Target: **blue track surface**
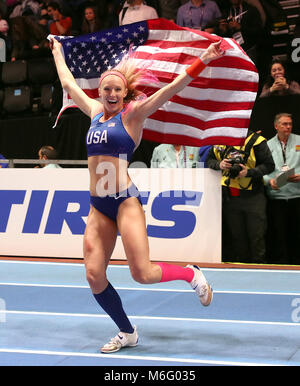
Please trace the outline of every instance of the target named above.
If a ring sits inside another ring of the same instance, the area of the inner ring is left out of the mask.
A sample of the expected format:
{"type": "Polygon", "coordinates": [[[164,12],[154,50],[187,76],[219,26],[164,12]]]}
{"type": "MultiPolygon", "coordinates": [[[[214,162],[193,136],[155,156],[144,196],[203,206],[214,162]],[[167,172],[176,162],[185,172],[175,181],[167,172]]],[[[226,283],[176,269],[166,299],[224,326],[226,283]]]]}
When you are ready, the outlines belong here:
{"type": "Polygon", "coordinates": [[[0,365],[47,365],[158,366],[243,365],[300,365],[300,271],[289,271],[242,269],[202,269],[214,288],[214,300],[210,307],[203,307],[187,283],[178,281],[147,286],[142,286],[132,280],[127,266],[110,266],[108,271],[110,280],[117,289],[123,301],[124,308],[134,324],[138,326],[140,343],[137,347],[123,349],[115,354],[107,355],[99,353],[99,347],[117,333],[116,327],[94,300],[86,283],[83,264],[0,261],[0,337],[0,365]]]}

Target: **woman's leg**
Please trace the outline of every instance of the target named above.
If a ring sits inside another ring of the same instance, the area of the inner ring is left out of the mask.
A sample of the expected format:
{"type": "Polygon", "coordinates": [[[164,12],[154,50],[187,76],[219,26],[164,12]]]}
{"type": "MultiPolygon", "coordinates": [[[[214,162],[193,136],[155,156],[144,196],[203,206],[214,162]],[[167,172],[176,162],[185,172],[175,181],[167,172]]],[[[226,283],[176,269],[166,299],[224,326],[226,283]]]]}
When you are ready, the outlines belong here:
{"type": "Polygon", "coordinates": [[[121,234],[122,240],[132,276],[135,280],[143,284],[150,284],[164,281],[183,280],[191,284],[196,291],[203,305],[210,304],[212,297],[212,293],[211,289],[199,268],[191,266],[187,267],[178,266],[174,264],[160,263],[151,263],[149,255],[149,247],[146,226],[145,215],[142,207],[136,198],[132,197],[124,201],[120,206],[117,219],[118,226],[121,234]]]}
{"type": "Polygon", "coordinates": [[[88,219],[84,237],[84,258],[86,270],[86,275],[95,299],[104,310],[113,320],[118,326],[121,331],[130,333],[134,330],[123,308],[121,300],[118,294],[113,287],[108,281],[106,275],[106,270],[112,253],[114,248],[117,236],[117,227],[115,223],[91,206],[90,213],[88,219]]]}

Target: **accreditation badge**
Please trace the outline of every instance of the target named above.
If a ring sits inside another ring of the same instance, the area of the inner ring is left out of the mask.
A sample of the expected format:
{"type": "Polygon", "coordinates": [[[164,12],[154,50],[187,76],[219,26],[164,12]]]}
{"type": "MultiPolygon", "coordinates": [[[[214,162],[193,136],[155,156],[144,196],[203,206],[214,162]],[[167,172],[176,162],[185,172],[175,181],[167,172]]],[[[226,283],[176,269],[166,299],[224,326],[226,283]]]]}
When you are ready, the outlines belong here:
{"type": "Polygon", "coordinates": [[[290,169],[288,165],[284,164],[283,166],[282,164],[281,171],[283,172],[288,171],[290,169]]]}

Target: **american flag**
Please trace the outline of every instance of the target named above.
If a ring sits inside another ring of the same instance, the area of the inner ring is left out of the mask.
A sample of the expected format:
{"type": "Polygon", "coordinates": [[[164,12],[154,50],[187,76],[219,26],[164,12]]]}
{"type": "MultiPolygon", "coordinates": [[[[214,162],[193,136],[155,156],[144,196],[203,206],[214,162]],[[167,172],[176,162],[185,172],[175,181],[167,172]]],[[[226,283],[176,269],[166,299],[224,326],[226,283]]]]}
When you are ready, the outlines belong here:
{"type": "MultiPolygon", "coordinates": [[[[255,102],[258,85],[258,73],[254,64],[241,48],[233,39],[222,38],[221,48],[225,51],[225,55],[209,63],[199,76],[180,92],[173,97],[145,121],[142,138],[156,142],[198,146],[218,144],[233,145],[242,145],[247,134],[252,108],[255,102]]],[[[125,25],[117,28],[75,37],[56,37],[61,41],[66,62],[80,87],[92,98],[98,98],[98,84],[101,73],[116,66],[132,47],[137,67],[148,65],[151,72],[159,79],[159,84],[146,84],[140,89],[148,96],[170,82],[196,60],[212,42],[218,41],[220,37],[196,30],[181,27],[164,19],[156,19],[125,25]]],[[[58,117],[67,107],[76,107],[68,94],[64,92],[62,109],[58,117]]]]}

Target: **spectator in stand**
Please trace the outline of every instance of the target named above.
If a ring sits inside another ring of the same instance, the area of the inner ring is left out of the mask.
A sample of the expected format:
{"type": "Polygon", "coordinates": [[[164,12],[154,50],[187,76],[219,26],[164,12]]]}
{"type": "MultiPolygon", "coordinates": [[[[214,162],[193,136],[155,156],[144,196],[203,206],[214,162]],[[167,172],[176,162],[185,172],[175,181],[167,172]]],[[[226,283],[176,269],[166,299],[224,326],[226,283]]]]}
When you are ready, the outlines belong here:
{"type": "Polygon", "coordinates": [[[11,48],[11,42],[9,34],[9,25],[7,21],[3,17],[4,13],[0,8],[0,61],[4,61],[9,60],[10,56],[11,48]],[[4,44],[2,43],[1,42],[2,38],[4,40],[4,44]]]}
{"type": "Polygon", "coordinates": [[[84,17],[81,28],[81,32],[82,34],[86,34],[98,31],[101,29],[101,24],[99,19],[97,15],[96,9],[92,7],[86,7],[84,11],[84,17]]]}
{"type": "Polygon", "coordinates": [[[167,19],[171,21],[176,22],[177,12],[179,7],[184,4],[190,0],[159,0],[159,16],[163,18],[167,19]]]}
{"type": "Polygon", "coordinates": [[[154,8],[144,4],[143,0],[127,0],[124,5],[120,12],[119,17],[119,26],[129,24],[140,21],[159,18],[157,12],[154,8]]]}
{"type": "Polygon", "coordinates": [[[49,159],[49,163],[45,164],[46,163],[41,164],[40,167],[45,169],[46,168],[62,168],[56,163],[51,163],[50,160],[57,160],[57,151],[51,146],[46,145],[46,146],[41,147],[38,153],[39,160],[48,161],[49,159]]]}
{"type": "Polygon", "coordinates": [[[215,145],[210,148],[206,161],[209,168],[222,171],[222,177],[221,181],[223,198],[222,209],[222,220],[223,224],[222,241],[222,257],[223,261],[231,261],[247,263],[265,263],[266,253],[265,236],[267,223],[266,204],[263,176],[270,173],[274,170],[274,162],[269,148],[266,139],[257,133],[249,132],[247,137],[243,146],[233,146],[215,145]]]}
{"type": "Polygon", "coordinates": [[[22,59],[27,59],[35,57],[47,56],[51,53],[49,48],[49,44],[47,40],[47,34],[37,22],[29,16],[19,16],[11,19],[11,40],[12,46],[11,57],[11,61],[22,59]]]}
{"type": "Polygon", "coordinates": [[[249,4],[243,0],[230,0],[230,6],[226,14],[228,25],[228,37],[235,39],[253,61],[256,62],[258,53],[258,44],[264,44],[265,38],[262,18],[257,8],[249,4]]]}
{"type": "Polygon", "coordinates": [[[39,1],[35,0],[22,0],[21,2],[14,6],[13,10],[12,11],[9,16],[9,18],[13,18],[19,16],[26,16],[31,15],[35,17],[38,17],[40,9],[39,1]]]}
{"type": "Polygon", "coordinates": [[[300,251],[298,243],[300,231],[300,136],[292,133],[293,124],[292,115],[287,113],[280,113],[275,116],[274,123],[276,135],[267,142],[270,149],[275,163],[275,170],[270,174],[264,176],[264,180],[266,185],[268,200],[268,236],[267,240],[268,250],[268,263],[300,264],[300,251]],[[294,169],[294,173],[287,180],[285,184],[279,184],[277,178],[280,173],[289,169],[294,169]]]}
{"type": "Polygon", "coordinates": [[[266,97],[276,95],[278,96],[296,94],[300,94],[300,86],[298,82],[292,81],[288,78],[286,68],[284,62],[278,59],[274,59],[271,64],[269,75],[269,77],[263,87],[261,92],[260,97],[266,97]]]}
{"type": "Polygon", "coordinates": [[[2,34],[4,38],[5,37],[8,37],[9,26],[7,21],[3,18],[3,15],[0,9],[0,38],[2,34]]]}
{"type": "Polygon", "coordinates": [[[202,29],[209,23],[222,16],[218,6],[216,2],[212,0],[190,0],[185,4],[179,7],[177,14],[177,23],[179,26],[192,28],[195,29],[202,29]]]}
{"type": "Polygon", "coordinates": [[[47,8],[49,16],[53,19],[53,22],[50,24],[49,29],[51,34],[56,35],[60,35],[67,36],[72,35],[72,21],[71,17],[67,16],[67,17],[63,15],[60,7],[58,3],[54,2],[49,2],[47,8]]]}
{"type": "Polygon", "coordinates": [[[162,144],[154,148],[154,149],[151,161],[151,168],[195,168],[198,166],[199,158],[199,148],[197,147],[186,146],[167,144],[162,144]]]}
{"type": "Polygon", "coordinates": [[[49,34],[49,25],[52,20],[51,19],[48,13],[47,6],[46,2],[44,2],[40,4],[40,11],[39,16],[37,21],[38,23],[42,28],[45,32],[45,33],[49,34]]]}
{"type": "Polygon", "coordinates": [[[230,35],[229,30],[228,24],[227,20],[221,17],[222,18],[218,18],[211,22],[206,25],[203,29],[204,32],[207,32],[211,34],[215,34],[222,37],[227,37],[230,35]]]}

